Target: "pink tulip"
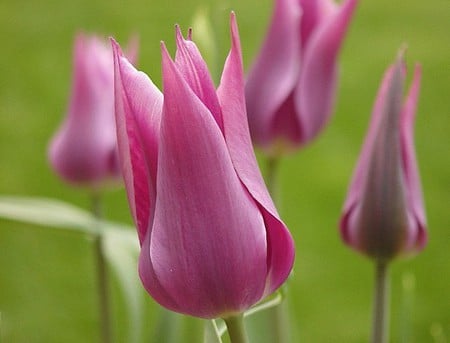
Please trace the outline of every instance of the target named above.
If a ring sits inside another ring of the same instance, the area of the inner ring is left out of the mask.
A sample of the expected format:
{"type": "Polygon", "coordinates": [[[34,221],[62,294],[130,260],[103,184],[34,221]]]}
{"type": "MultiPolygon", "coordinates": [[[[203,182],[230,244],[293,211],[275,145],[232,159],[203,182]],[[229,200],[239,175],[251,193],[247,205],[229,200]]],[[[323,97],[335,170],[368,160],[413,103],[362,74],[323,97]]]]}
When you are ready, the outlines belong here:
{"type": "Polygon", "coordinates": [[[329,121],[333,108],[337,82],[337,57],[358,0],[346,0],[342,5],[337,5],[331,0],[276,0],[271,24],[261,50],[248,76],[246,87],[247,108],[251,133],[254,143],[260,146],[270,154],[278,154],[291,150],[307,143],[314,139],[329,121]]]}
{"type": "MultiPolygon", "coordinates": [[[[83,34],[78,34],[75,41],[74,52],[74,68],[72,92],[68,111],[64,121],[50,143],[49,150],[49,159],[52,166],[59,176],[71,183],[97,188],[107,180],[120,178],[120,170],[117,159],[116,134],[114,115],[114,87],[113,60],[112,51],[109,45],[96,36],[87,36],[83,34]]],[[[134,60],[135,51],[131,52],[134,60]]]]}
{"type": "Polygon", "coordinates": [[[416,66],[412,83],[407,99],[402,106],[403,88],[405,73],[404,63],[400,60],[387,70],[377,96],[373,111],[372,118],[359,160],[355,170],[344,207],[340,225],[342,238],[350,246],[373,258],[388,260],[399,254],[408,254],[416,252],[423,248],[427,242],[426,223],[422,195],[413,143],[413,124],[420,83],[421,71],[420,67],[416,66]]]}
{"type": "Polygon", "coordinates": [[[207,67],[189,33],[185,40],[177,27],[176,36],[177,50],[174,62],[162,42],[163,95],[144,73],[136,71],[122,54],[118,45],[114,42],[116,112],[119,152],[129,202],[141,245],[139,272],[144,287],[159,304],[173,311],[204,318],[226,317],[244,311],[280,286],[291,272],[294,256],[293,241],[286,227],[279,217],[261,177],[251,144],[246,117],[243,74],[240,43],[235,18],[232,14],[231,23],[232,47],[224,67],[220,86],[216,91],[207,67]]]}

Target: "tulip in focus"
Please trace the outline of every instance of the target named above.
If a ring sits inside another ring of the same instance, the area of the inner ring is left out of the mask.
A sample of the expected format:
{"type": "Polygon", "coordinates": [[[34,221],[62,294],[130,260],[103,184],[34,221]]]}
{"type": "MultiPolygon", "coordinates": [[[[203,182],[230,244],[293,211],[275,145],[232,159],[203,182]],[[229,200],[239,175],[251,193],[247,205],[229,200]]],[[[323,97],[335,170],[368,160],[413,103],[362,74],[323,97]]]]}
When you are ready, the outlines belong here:
{"type": "Polygon", "coordinates": [[[247,108],[251,133],[253,141],[268,153],[275,156],[294,149],[311,141],[317,136],[327,123],[332,113],[337,85],[337,57],[358,0],[347,0],[338,6],[333,0],[275,0],[273,16],[268,32],[260,52],[248,76],[246,87],[247,108]]]}
{"type": "Polygon", "coordinates": [[[277,289],[287,278],[293,265],[294,249],[292,237],[279,217],[261,177],[251,144],[246,117],[243,74],[240,43],[235,18],[232,14],[231,23],[232,46],[224,67],[220,85],[216,91],[207,67],[189,33],[188,38],[184,39],[178,27],[176,33],[177,52],[173,61],[162,42],[163,94],[145,74],[134,69],[122,54],[118,45],[114,42],[116,120],[120,160],[131,210],[136,225],[141,246],[139,261],[139,273],[144,287],[157,302],[170,310],[202,318],[231,317],[240,313],[277,289]]]}
{"type": "MultiPolygon", "coordinates": [[[[48,152],[51,165],[60,177],[70,183],[96,188],[103,185],[106,181],[120,178],[120,170],[117,159],[116,134],[114,115],[114,87],[113,60],[112,51],[109,45],[98,37],[78,34],[75,41],[74,52],[74,63],[72,91],[68,110],[64,121],[50,143],[48,152]]],[[[132,46],[130,57],[134,61],[136,53],[136,46],[132,46]]]]}
{"type": "Polygon", "coordinates": [[[421,250],[427,241],[425,216],[418,170],[413,142],[413,127],[421,74],[420,66],[415,66],[414,77],[406,101],[402,104],[405,69],[404,63],[400,60],[388,69],[381,84],[374,107],[371,121],[362,151],[351,182],[340,225],[343,240],[353,248],[377,260],[387,261],[400,254],[410,254],[421,250]]]}

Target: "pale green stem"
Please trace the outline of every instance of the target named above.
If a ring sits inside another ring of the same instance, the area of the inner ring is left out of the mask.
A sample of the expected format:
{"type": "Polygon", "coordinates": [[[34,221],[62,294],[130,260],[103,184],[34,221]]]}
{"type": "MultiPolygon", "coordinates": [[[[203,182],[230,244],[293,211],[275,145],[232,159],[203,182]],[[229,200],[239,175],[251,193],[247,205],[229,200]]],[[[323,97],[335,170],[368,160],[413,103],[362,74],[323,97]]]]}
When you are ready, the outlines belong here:
{"type": "Polygon", "coordinates": [[[267,160],[266,181],[267,187],[272,198],[275,204],[278,204],[280,201],[280,195],[278,175],[279,173],[280,158],[277,156],[268,156],[267,160]]]}
{"type": "Polygon", "coordinates": [[[240,315],[224,318],[225,323],[227,327],[230,340],[231,343],[249,343],[248,337],[245,328],[243,315],[241,313],[240,315]]]}
{"type": "MultiPolygon", "coordinates": [[[[278,343],[286,343],[290,341],[289,336],[289,324],[288,305],[284,298],[279,304],[269,309],[268,312],[275,340],[278,343]]],[[[275,204],[279,206],[280,200],[280,191],[278,175],[279,175],[280,157],[278,156],[269,156],[267,160],[266,182],[269,191],[275,204]]]]}
{"type": "MultiPolygon", "coordinates": [[[[99,303],[101,331],[101,343],[111,343],[112,341],[111,333],[110,312],[109,296],[108,281],[107,268],[102,246],[103,237],[100,229],[94,237],[94,252],[96,265],[97,279],[98,286],[97,284],[99,303]]],[[[92,213],[98,221],[102,217],[100,195],[97,193],[92,193],[92,213]]]]}
{"type": "Polygon", "coordinates": [[[389,293],[388,262],[380,260],[376,261],[375,276],[374,302],[373,309],[373,320],[372,343],[388,343],[388,333],[389,329],[388,326],[389,304],[389,293]]]}

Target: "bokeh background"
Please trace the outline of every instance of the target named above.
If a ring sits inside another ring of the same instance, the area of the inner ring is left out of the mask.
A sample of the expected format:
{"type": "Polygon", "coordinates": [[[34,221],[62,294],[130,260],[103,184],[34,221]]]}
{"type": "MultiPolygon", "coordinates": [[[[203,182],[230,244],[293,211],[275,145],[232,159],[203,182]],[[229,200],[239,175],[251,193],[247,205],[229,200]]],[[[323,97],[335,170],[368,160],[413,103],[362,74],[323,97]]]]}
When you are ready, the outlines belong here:
{"type": "MultiPolygon", "coordinates": [[[[423,184],[429,227],[429,243],[424,251],[413,259],[397,261],[392,265],[391,328],[392,342],[402,342],[406,317],[411,319],[409,342],[447,342],[450,338],[450,238],[450,162],[449,158],[450,106],[450,2],[446,0],[361,0],[341,54],[341,78],[335,115],[325,132],[310,146],[284,160],[281,166],[281,213],[296,240],[297,254],[294,273],[289,282],[289,305],[293,342],[366,342],[370,328],[373,267],[369,260],[356,254],[341,243],[337,226],[348,183],[366,130],[373,101],[382,73],[404,43],[408,44],[407,59],[410,70],[417,60],[423,65],[423,79],[416,124],[416,146],[423,184]]],[[[231,8],[237,13],[246,67],[251,63],[262,39],[270,14],[271,0],[204,0],[124,1],[79,0],[70,2],[50,0],[2,0],[0,6],[0,194],[8,194],[58,198],[85,208],[89,207],[89,199],[82,190],[68,187],[57,178],[49,167],[46,157],[47,144],[65,112],[70,89],[73,37],[77,31],[93,32],[114,37],[124,45],[132,33],[140,36],[139,68],[147,72],[157,84],[161,85],[159,41],[163,39],[174,53],[174,24],[178,23],[185,29],[191,25],[197,12],[206,10],[215,30],[209,32],[217,49],[216,55],[210,53],[210,64],[222,65],[229,45],[228,20],[231,8]]],[[[6,342],[95,342],[99,339],[92,242],[81,235],[42,228],[0,219],[0,292],[1,338],[6,342]]],[[[105,215],[111,219],[131,224],[124,189],[105,194],[105,215]]],[[[156,324],[155,304],[148,296],[144,302],[149,314],[147,318],[149,337],[156,324]]],[[[120,343],[123,315],[120,305],[116,305],[114,326],[120,343]]]]}

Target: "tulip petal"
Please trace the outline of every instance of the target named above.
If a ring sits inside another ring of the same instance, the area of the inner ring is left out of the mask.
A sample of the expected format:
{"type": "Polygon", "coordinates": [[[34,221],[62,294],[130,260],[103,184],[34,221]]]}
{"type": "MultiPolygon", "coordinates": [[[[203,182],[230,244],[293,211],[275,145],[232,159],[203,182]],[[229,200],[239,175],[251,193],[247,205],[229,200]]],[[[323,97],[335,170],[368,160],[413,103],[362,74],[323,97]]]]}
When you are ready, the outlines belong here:
{"type": "Polygon", "coordinates": [[[245,90],[247,102],[248,118],[250,124],[252,137],[255,142],[264,146],[270,143],[272,134],[270,130],[272,121],[277,110],[286,100],[291,93],[298,79],[300,60],[300,8],[297,0],[281,0],[275,2],[275,8],[270,27],[260,53],[249,74],[245,90]]]}
{"type": "Polygon", "coordinates": [[[426,222],[421,185],[420,180],[418,166],[414,146],[414,141],[413,137],[414,127],[415,113],[420,85],[421,77],[421,69],[418,64],[415,68],[414,77],[406,100],[401,115],[401,139],[403,151],[402,152],[406,183],[406,187],[408,191],[408,203],[411,204],[411,210],[417,225],[418,233],[415,241],[416,249],[420,249],[424,247],[427,241],[426,230],[426,222]]]}
{"type": "Polygon", "coordinates": [[[291,271],[294,259],[294,248],[293,241],[287,228],[280,219],[260,173],[252,147],[246,115],[244,92],[244,82],[241,50],[238,31],[234,12],[231,17],[231,26],[232,46],[225,64],[218,93],[223,115],[225,138],[236,173],[251,195],[259,205],[263,215],[267,231],[268,249],[267,263],[268,269],[267,287],[265,294],[271,293],[283,283],[291,271]]]}
{"type": "Polygon", "coordinates": [[[141,251],[139,257],[138,266],[138,270],[141,281],[144,287],[147,291],[153,298],[157,302],[163,306],[173,311],[179,311],[179,305],[175,300],[166,290],[160,282],[156,274],[151,257],[151,252],[150,252],[152,241],[151,243],[152,235],[148,233],[141,244],[141,251]]]}
{"type": "Polygon", "coordinates": [[[357,0],[347,0],[333,17],[328,19],[322,26],[318,28],[310,38],[304,54],[304,59],[298,85],[295,91],[295,99],[302,130],[302,137],[306,143],[313,139],[322,129],[329,120],[334,103],[337,75],[336,59],[356,5],[357,0]]]}
{"type": "Polygon", "coordinates": [[[302,50],[308,45],[309,39],[311,37],[314,30],[325,21],[332,16],[333,16],[338,9],[338,5],[332,0],[299,0],[300,6],[302,10],[301,30],[301,34],[302,50]]]}
{"type": "Polygon", "coordinates": [[[136,70],[123,55],[118,44],[112,40],[114,54],[115,86],[115,103],[118,147],[123,176],[125,181],[128,199],[136,226],[141,245],[152,220],[155,198],[157,155],[158,148],[159,128],[162,109],[163,95],[145,74],[136,70]]]}
{"type": "Polygon", "coordinates": [[[388,88],[379,124],[375,129],[375,137],[372,148],[369,152],[370,158],[367,169],[359,203],[358,228],[357,240],[361,249],[370,256],[385,259],[390,259],[404,249],[408,236],[408,213],[405,189],[404,173],[402,167],[400,137],[399,129],[400,117],[403,99],[403,87],[405,75],[404,66],[400,59],[394,66],[392,76],[388,88]]]}
{"type": "Polygon", "coordinates": [[[262,296],[266,274],[266,235],[263,219],[256,204],[242,185],[235,172],[222,134],[211,113],[192,91],[163,46],[164,103],[159,150],[156,208],[150,248],[150,256],[158,279],[165,289],[179,304],[177,311],[201,317],[208,318],[239,312],[253,304],[262,296]]]}
{"type": "Polygon", "coordinates": [[[52,165],[61,176],[68,181],[97,187],[101,181],[119,174],[114,164],[115,144],[115,128],[113,118],[113,93],[112,60],[111,52],[104,43],[96,38],[87,37],[79,33],[76,38],[74,49],[74,70],[71,97],[67,115],[62,125],[50,143],[49,152],[49,158],[52,165]]]}
{"type": "Polygon", "coordinates": [[[376,100],[374,105],[372,114],[365,139],[359,157],[357,164],[353,173],[345,203],[344,202],[343,214],[340,225],[341,234],[344,241],[350,244],[355,244],[356,236],[352,229],[355,225],[350,225],[351,217],[355,215],[356,206],[360,199],[366,176],[366,170],[368,169],[370,161],[370,156],[382,117],[384,105],[386,101],[388,89],[391,82],[393,71],[393,66],[391,66],[385,73],[382,80],[381,85],[376,96],[376,100]]]}
{"type": "Polygon", "coordinates": [[[182,75],[193,91],[211,112],[222,131],[223,129],[222,116],[214,85],[207,67],[196,45],[192,41],[183,39],[179,26],[176,26],[176,34],[177,50],[175,60],[175,64],[182,75]]]}

